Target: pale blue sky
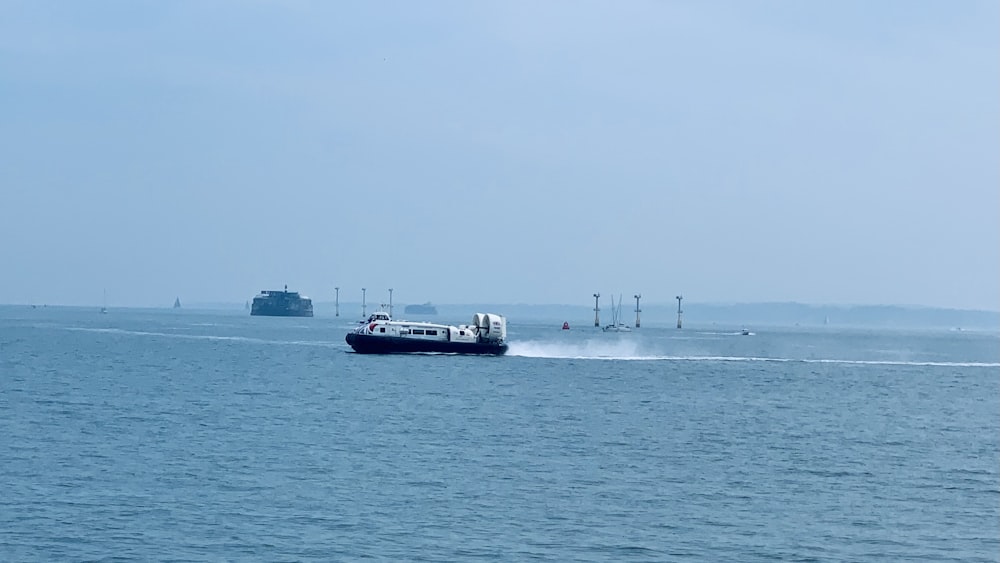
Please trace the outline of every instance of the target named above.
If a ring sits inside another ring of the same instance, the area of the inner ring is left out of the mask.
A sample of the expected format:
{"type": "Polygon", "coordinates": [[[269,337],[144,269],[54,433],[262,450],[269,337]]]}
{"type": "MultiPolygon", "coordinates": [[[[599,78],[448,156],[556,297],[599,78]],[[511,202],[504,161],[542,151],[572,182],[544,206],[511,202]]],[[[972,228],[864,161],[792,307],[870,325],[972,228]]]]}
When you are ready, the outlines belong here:
{"type": "Polygon", "coordinates": [[[318,299],[358,300],[363,286],[374,303],[392,286],[396,303],[592,303],[591,293],[643,293],[645,302],[670,302],[677,293],[701,302],[792,301],[821,304],[907,304],[1000,310],[1000,4],[994,1],[474,2],[49,2],[33,0],[0,2],[0,265],[0,303],[96,304],[106,287],[112,305],[168,306],[176,295],[186,302],[242,302],[261,289],[288,285],[318,299]]]}

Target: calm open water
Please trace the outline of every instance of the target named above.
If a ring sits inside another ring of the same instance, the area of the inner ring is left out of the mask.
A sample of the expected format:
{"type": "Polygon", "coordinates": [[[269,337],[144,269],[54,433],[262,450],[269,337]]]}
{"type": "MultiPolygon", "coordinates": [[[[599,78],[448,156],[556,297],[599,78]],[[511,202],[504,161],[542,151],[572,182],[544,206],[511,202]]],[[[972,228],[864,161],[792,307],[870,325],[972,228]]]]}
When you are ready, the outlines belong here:
{"type": "Polygon", "coordinates": [[[743,337],[733,327],[647,328],[618,336],[583,327],[561,332],[561,321],[525,326],[510,318],[510,356],[356,356],[343,341],[351,321],[342,318],[251,318],[240,312],[114,310],[106,316],[89,309],[4,307],[0,309],[0,561],[121,560],[649,561],[834,561],[851,560],[1000,561],[1000,340],[995,333],[760,328],[743,337]]]}

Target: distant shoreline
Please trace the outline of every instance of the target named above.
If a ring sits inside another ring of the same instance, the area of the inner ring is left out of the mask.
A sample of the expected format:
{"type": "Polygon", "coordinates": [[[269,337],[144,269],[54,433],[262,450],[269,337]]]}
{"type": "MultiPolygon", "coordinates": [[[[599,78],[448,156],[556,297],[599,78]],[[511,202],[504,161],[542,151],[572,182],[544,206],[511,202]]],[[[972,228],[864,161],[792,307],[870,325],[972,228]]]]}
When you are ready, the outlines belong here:
{"type": "MultiPolygon", "coordinates": [[[[803,326],[933,328],[999,330],[1000,326],[1000,311],[903,305],[818,305],[789,302],[734,303],[730,304],[684,302],[682,323],[686,326],[703,326],[715,324],[741,326],[803,326]]],[[[461,320],[477,312],[495,312],[520,321],[565,322],[579,327],[594,326],[594,307],[585,305],[534,304],[482,304],[435,304],[438,313],[435,318],[461,320]]],[[[675,326],[677,317],[676,305],[642,303],[640,317],[642,325],[652,327],[675,326]]],[[[245,303],[214,302],[190,302],[175,311],[245,311],[245,303]]],[[[47,308],[98,309],[100,305],[0,304],[2,309],[47,308]]],[[[354,302],[340,302],[340,316],[346,319],[362,318],[362,305],[354,302]]],[[[321,317],[334,317],[336,309],[335,302],[314,302],[315,315],[321,317]]],[[[140,307],[108,305],[109,309],[158,310],[171,309],[172,301],[159,307],[140,307]]],[[[623,308],[624,321],[631,326],[636,321],[633,303],[631,308],[623,308]]],[[[610,308],[602,304],[600,315],[601,323],[610,319],[610,308]]],[[[394,305],[394,315],[402,316],[405,304],[394,305]]],[[[370,304],[365,309],[368,313],[379,308],[370,304]]]]}

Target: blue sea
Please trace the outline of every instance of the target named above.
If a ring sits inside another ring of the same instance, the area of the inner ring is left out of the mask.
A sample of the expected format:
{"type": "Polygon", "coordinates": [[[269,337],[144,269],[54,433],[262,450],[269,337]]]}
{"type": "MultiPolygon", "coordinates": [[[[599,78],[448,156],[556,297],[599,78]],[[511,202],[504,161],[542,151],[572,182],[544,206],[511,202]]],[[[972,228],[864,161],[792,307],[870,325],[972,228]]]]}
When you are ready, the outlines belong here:
{"type": "Polygon", "coordinates": [[[1000,337],[994,332],[841,328],[755,327],[744,337],[737,327],[648,325],[627,334],[605,334],[585,323],[560,331],[563,319],[525,323],[509,318],[510,354],[501,358],[438,355],[368,356],[353,354],[343,339],[355,319],[331,316],[300,319],[248,317],[244,311],[153,310],[4,307],[0,309],[0,561],[168,560],[357,561],[1000,561],[1000,337]]]}

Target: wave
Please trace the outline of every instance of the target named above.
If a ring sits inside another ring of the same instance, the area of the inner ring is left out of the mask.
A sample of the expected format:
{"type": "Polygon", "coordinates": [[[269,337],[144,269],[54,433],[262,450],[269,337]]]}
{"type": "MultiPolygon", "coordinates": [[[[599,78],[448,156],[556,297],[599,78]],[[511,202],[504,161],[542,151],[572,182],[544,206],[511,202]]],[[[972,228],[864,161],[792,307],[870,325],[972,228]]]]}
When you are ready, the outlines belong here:
{"type": "Polygon", "coordinates": [[[272,340],[240,336],[210,335],[200,335],[146,331],[130,330],[110,328],[65,327],[65,330],[89,332],[109,333],[139,336],[148,336],[195,340],[226,341],[273,345],[290,345],[340,348],[346,346],[326,341],[296,341],[272,340]]]}
{"type": "Polygon", "coordinates": [[[605,359],[621,360],[644,359],[663,359],[655,356],[646,356],[639,353],[639,342],[629,339],[611,341],[593,340],[578,344],[553,343],[549,342],[515,341],[509,343],[507,355],[540,358],[569,359],[605,359]]]}
{"type": "Polygon", "coordinates": [[[623,341],[611,343],[596,341],[576,345],[558,344],[542,342],[511,342],[506,355],[533,358],[592,360],[648,361],[694,362],[754,362],[836,364],[847,365],[897,366],[1000,368],[1000,363],[992,362],[968,362],[884,360],[793,358],[757,356],[683,355],[641,354],[637,343],[623,341]]]}

